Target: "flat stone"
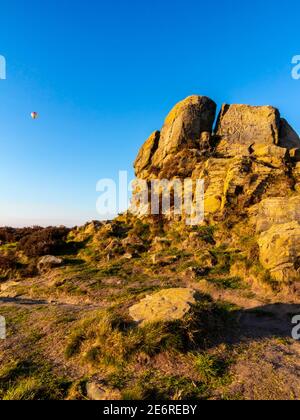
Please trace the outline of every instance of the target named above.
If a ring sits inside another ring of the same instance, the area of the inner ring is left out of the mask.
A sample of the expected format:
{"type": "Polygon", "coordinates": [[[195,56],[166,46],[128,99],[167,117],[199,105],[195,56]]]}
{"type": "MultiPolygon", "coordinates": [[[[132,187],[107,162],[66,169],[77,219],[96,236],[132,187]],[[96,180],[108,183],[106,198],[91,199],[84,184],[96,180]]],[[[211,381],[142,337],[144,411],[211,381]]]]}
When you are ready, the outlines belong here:
{"type": "Polygon", "coordinates": [[[192,305],[196,303],[195,295],[196,293],[193,289],[185,288],[175,288],[171,289],[166,289],[152,295],[148,296],[139,303],[133,306],[128,310],[133,320],[142,326],[148,323],[163,322],[168,322],[183,319],[186,314],[190,312],[192,305]]]}

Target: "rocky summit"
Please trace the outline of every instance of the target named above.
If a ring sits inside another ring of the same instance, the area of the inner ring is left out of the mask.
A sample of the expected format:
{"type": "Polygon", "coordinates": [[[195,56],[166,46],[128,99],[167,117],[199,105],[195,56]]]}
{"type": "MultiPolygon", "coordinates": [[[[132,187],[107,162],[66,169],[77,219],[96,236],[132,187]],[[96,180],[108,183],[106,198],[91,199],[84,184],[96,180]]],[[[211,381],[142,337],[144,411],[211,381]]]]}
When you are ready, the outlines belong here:
{"type": "Polygon", "coordinates": [[[285,281],[300,279],[299,227],[300,177],[300,138],[286,120],[282,118],[279,110],[271,106],[223,105],[216,121],[216,105],[213,100],[202,96],[190,96],[176,105],[167,117],[161,131],[155,131],[142,147],[134,164],[137,178],[149,181],[157,179],[203,179],[205,183],[205,223],[215,225],[220,220],[233,215],[243,218],[245,223],[251,223],[254,227],[260,251],[260,261],[265,268],[270,269],[275,279],[285,281]]]}

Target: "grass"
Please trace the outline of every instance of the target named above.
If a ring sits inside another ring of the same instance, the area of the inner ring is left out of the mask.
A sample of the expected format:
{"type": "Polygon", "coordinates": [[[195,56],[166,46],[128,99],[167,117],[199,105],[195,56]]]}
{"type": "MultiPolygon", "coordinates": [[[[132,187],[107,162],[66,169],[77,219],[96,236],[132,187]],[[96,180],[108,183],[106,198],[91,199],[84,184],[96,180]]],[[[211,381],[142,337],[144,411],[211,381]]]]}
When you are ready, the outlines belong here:
{"type": "Polygon", "coordinates": [[[114,310],[106,310],[98,311],[88,318],[80,321],[74,325],[65,348],[65,357],[69,359],[75,356],[79,357],[81,361],[95,367],[111,366],[120,369],[137,360],[138,356],[142,354],[151,358],[160,353],[171,350],[180,352],[184,354],[200,346],[203,348],[212,342],[230,326],[233,318],[232,313],[236,308],[220,303],[215,303],[206,296],[201,296],[199,302],[193,306],[192,311],[181,321],[147,324],[143,327],[139,327],[126,317],[119,308],[118,313],[114,310]]]}
{"type": "Polygon", "coordinates": [[[9,251],[14,250],[17,248],[18,243],[7,243],[0,246],[0,251],[5,252],[9,251]]]}
{"type": "Polygon", "coordinates": [[[205,242],[212,245],[215,245],[215,241],[214,236],[216,229],[216,227],[214,226],[197,226],[192,229],[192,231],[196,232],[199,234],[199,238],[203,240],[205,242]]]}
{"type": "Polygon", "coordinates": [[[194,365],[196,370],[199,374],[203,382],[208,385],[213,386],[227,383],[230,379],[228,371],[230,364],[230,360],[222,358],[218,358],[217,356],[206,354],[202,354],[192,355],[194,365]]]}
{"type": "Polygon", "coordinates": [[[211,274],[214,275],[225,275],[230,273],[230,269],[234,261],[239,258],[239,257],[238,253],[234,250],[228,250],[226,246],[221,246],[213,248],[210,252],[215,259],[216,259],[217,263],[211,270],[211,274]]]}
{"type": "Polygon", "coordinates": [[[234,290],[245,289],[246,287],[247,286],[243,283],[241,278],[239,277],[227,277],[223,278],[211,277],[213,278],[208,277],[207,280],[208,282],[213,284],[219,288],[221,289],[230,290],[234,290]]]}
{"type": "Polygon", "coordinates": [[[147,370],[142,373],[133,386],[126,388],[122,392],[122,398],[125,400],[181,400],[196,399],[207,394],[207,388],[203,383],[194,381],[189,378],[176,376],[177,375],[163,375],[157,370],[147,370]]]}
{"type": "Polygon", "coordinates": [[[274,291],[274,292],[278,292],[280,289],[280,285],[278,281],[274,280],[269,270],[265,269],[259,262],[257,262],[251,266],[250,270],[256,277],[256,278],[260,280],[262,284],[264,284],[270,287],[270,289],[274,291]]]}
{"type": "Polygon", "coordinates": [[[13,361],[1,368],[0,373],[0,400],[52,400],[63,399],[67,394],[70,383],[63,379],[53,374],[51,365],[41,362],[37,364],[29,360],[25,360],[23,361],[13,361]]]}
{"type": "Polygon", "coordinates": [[[137,354],[142,353],[152,356],[166,347],[171,346],[179,345],[171,332],[170,333],[164,324],[150,324],[142,328],[137,328],[133,326],[127,321],[108,311],[102,311],[90,319],[80,324],[71,335],[65,351],[65,356],[69,358],[77,354],[80,354],[82,349],[84,350],[84,360],[94,365],[117,366],[123,366],[137,354]]]}

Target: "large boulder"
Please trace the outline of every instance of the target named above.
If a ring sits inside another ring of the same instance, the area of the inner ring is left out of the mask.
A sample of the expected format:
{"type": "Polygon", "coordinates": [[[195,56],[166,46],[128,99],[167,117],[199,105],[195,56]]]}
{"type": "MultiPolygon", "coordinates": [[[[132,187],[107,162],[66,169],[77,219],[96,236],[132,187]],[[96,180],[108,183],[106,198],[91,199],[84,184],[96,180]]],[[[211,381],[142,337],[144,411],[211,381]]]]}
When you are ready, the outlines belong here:
{"type": "Polygon", "coordinates": [[[148,139],[145,143],[140,150],[138,155],[134,164],[135,172],[137,177],[142,179],[146,178],[149,174],[148,170],[151,166],[152,158],[154,154],[158,148],[160,137],[160,131],[155,131],[148,139]]]}
{"type": "Polygon", "coordinates": [[[211,141],[213,126],[216,114],[216,104],[209,98],[195,95],[187,98],[176,105],[167,117],[161,132],[157,131],[153,133],[142,147],[134,164],[136,176],[140,180],[146,180],[148,184],[135,183],[131,211],[137,215],[142,216],[149,213],[148,197],[149,195],[149,181],[157,179],[170,180],[177,178],[184,179],[192,177],[193,172],[199,162],[211,148],[211,141]]]}
{"type": "Polygon", "coordinates": [[[196,303],[195,297],[196,293],[194,290],[186,288],[174,288],[161,291],[152,295],[148,296],[139,303],[130,308],[129,312],[134,321],[143,326],[148,323],[163,322],[168,322],[182,319],[191,310],[191,306],[196,303]]]}
{"type": "Polygon", "coordinates": [[[198,150],[207,149],[212,131],[216,113],[216,103],[207,97],[194,95],[187,98],[176,105],[169,114],[166,119],[162,129],[158,148],[153,156],[152,163],[156,168],[163,168],[166,158],[178,153],[183,150],[191,149],[198,150]]]}
{"type": "Polygon", "coordinates": [[[216,137],[219,143],[217,149],[220,154],[227,156],[248,155],[251,147],[256,143],[270,145],[279,143],[280,121],[280,116],[279,112],[276,108],[269,106],[256,107],[244,105],[226,105],[222,107],[218,120],[216,132],[216,137]]]}
{"type": "Polygon", "coordinates": [[[260,249],[260,260],[263,266],[271,272],[272,277],[278,281],[283,282],[300,281],[300,224],[296,221],[285,224],[278,224],[273,226],[267,231],[261,234],[258,241],[260,249]]]}
{"type": "MultiPolygon", "coordinates": [[[[151,207],[149,203],[151,181],[157,179],[175,181],[190,178],[194,181],[204,180],[204,194],[205,221],[208,223],[221,221],[227,216],[249,216],[255,227],[259,242],[261,263],[278,280],[285,281],[299,278],[298,267],[299,262],[300,196],[300,140],[298,135],[274,106],[223,105],[214,132],[213,125],[217,105],[207,97],[191,96],[177,104],[167,117],[161,132],[155,132],[147,141],[141,150],[135,164],[136,174],[145,181],[139,184],[134,191],[133,198],[134,208],[141,217],[149,214],[151,207]]],[[[147,299],[131,310],[134,318],[142,324],[144,319],[170,318],[168,305],[164,305],[160,295],[147,299]],[[160,317],[160,309],[166,312],[160,317]]],[[[171,209],[164,214],[167,219],[174,220],[185,219],[184,206],[181,216],[174,212],[175,204],[174,183],[165,188],[170,196],[171,209]]],[[[172,259],[165,261],[155,256],[154,262],[159,264],[172,263],[172,259]]],[[[165,198],[163,186],[157,187],[160,197],[165,198]]],[[[195,193],[195,181],[191,191],[195,193]]],[[[185,194],[186,190],[182,187],[181,194],[185,194]]],[[[255,229],[250,224],[249,229],[255,229]]]]}

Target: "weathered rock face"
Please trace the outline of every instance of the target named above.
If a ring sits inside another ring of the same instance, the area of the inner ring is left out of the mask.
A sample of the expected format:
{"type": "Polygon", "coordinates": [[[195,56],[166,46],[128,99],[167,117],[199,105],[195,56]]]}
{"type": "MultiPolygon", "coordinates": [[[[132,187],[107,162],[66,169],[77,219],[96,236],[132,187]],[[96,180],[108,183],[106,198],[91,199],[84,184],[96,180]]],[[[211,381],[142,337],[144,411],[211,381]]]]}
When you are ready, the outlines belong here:
{"type": "Polygon", "coordinates": [[[139,303],[130,308],[129,312],[134,321],[143,326],[148,323],[163,322],[167,322],[182,319],[191,309],[191,305],[196,304],[195,291],[191,289],[177,288],[179,289],[171,289],[163,290],[150,296],[148,296],[139,303]]]}
{"type": "Polygon", "coordinates": [[[155,131],[149,138],[142,147],[134,164],[136,175],[141,178],[147,177],[148,171],[152,163],[152,158],[155,152],[157,151],[159,143],[160,137],[160,133],[159,131],[155,131]]]}
{"type": "Polygon", "coordinates": [[[270,270],[272,277],[279,281],[287,282],[295,280],[299,280],[300,266],[300,224],[294,221],[294,222],[283,224],[277,224],[273,226],[267,231],[262,234],[261,235],[258,241],[260,248],[260,259],[263,266],[270,270]]]}
{"type": "Polygon", "coordinates": [[[293,173],[293,174],[295,182],[295,191],[296,189],[297,193],[300,193],[300,161],[298,164],[297,162],[294,168],[293,173]]]}
{"type": "Polygon", "coordinates": [[[163,127],[161,133],[157,132],[151,135],[141,150],[135,164],[136,176],[145,179],[151,177],[151,174],[155,174],[162,178],[162,172],[169,176],[176,176],[181,168],[185,168],[188,159],[194,159],[194,165],[200,156],[200,152],[209,148],[209,144],[216,112],[216,105],[213,101],[206,97],[196,96],[191,96],[176,105],[166,119],[163,127]]]}
{"type": "Polygon", "coordinates": [[[191,96],[176,105],[166,119],[161,132],[161,136],[158,148],[153,158],[153,165],[159,168],[163,166],[165,158],[171,154],[175,154],[184,149],[198,149],[205,148],[207,139],[212,132],[213,123],[215,118],[216,109],[216,105],[213,101],[206,97],[196,96],[191,96]]]}
{"type": "Polygon", "coordinates": [[[300,279],[299,265],[300,259],[300,195],[291,197],[276,197],[265,199],[252,209],[252,222],[255,224],[258,235],[258,242],[260,249],[260,259],[263,266],[268,269],[276,280],[287,282],[300,279]]]}
{"type": "Polygon", "coordinates": [[[280,118],[278,110],[272,107],[254,107],[243,105],[223,105],[218,121],[216,133],[218,143],[217,150],[220,154],[227,156],[245,155],[249,154],[250,147],[256,143],[270,145],[279,143],[280,118]]]}
{"type": "Polygon", "coordinates": [[[277,225],[283,224],[290,223],[294,221],[300,223],[300,195],[297,195],[293,197],[276,197],[265,199],[258,204],[256,208],[253,208],[253,221],[255,224],[257,233],[262,233],[268,231],[272,226],[277,225]]]}

